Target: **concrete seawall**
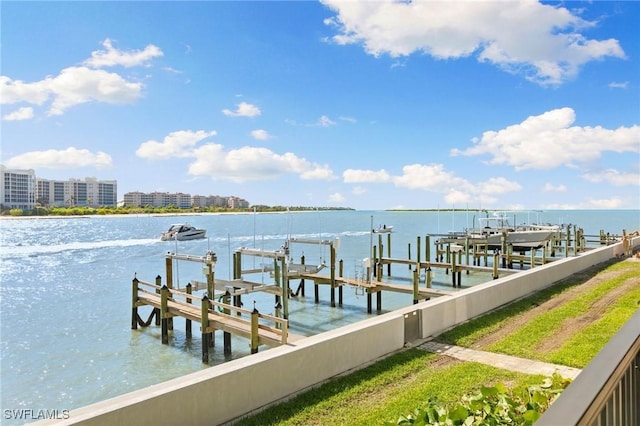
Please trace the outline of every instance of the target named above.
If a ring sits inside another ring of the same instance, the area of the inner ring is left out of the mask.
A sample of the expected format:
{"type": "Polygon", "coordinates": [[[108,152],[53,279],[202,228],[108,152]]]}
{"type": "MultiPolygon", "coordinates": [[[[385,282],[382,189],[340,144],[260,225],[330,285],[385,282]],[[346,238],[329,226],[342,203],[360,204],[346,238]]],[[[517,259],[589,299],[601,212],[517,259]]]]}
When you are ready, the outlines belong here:
{"type": "MultiPolygon", "coordinates": [[[[316,385],[332,377],[360,367],[402,349],[407,341],[422,339],[436,335],[456,325],[548,286],[575,273],[624,254],[623,242],[587,251],[578,256],[560,259],[551,263],[463,290],[452,296],[440,297],[301,340],[293,346],[285,346],[271,349],[78,409],[71,411],[69,419],[57,421],[40,421],[37,425],[51,424],[62,425],[112,425],[117,424],[156,425],[214,425],[228,422],[247,413],[316,385]]],[[[640,246],[640,236],[630,240],[635,252],[640,246]]]]}

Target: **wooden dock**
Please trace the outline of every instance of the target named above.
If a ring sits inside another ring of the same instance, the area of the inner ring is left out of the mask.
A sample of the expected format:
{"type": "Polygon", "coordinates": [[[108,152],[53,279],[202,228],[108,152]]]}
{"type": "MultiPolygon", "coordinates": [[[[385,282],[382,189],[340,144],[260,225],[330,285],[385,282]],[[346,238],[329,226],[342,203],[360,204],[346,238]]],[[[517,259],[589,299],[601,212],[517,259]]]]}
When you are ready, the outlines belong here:
{"type": "MultiPolygon", "coordinates": [[[[240,303],[230,304],[232,296],[235,302],[237,295],[232,295],[224,285],[229,283],[220,283],[220,288],[226,292],[216,296],[220,299],[215,301],[213,267],[216,261],[215,254],[209,253],[203,257],[169,253],[166,258],[167,276],[167,283],[162,286],[160,276],[156,277],[156,283],[145,282],[135,277],[132,282],[132,307],[131,328],[148,327],[155,317],[155,325],[161,325],[162,343],[167,345],[169,338],[169,331],[173,329],[173,317],[185,317],[187,339],[192,337],[192,321],[199,322],[202,335],[202,360],[206,363],[209,358],[209,347],[213,345],[214,331],[222,331],[224,335],[224,354],[231,354],[231,334],[247,338],[250,342],[251,353],[256,353],[261,345],[273,346],[288,345],[305,337],[289,333],[288,328],[288,320],[279,316],[260,313],[257,309],[249,310],[241,308],[240,303]],[[173,289],[173,280],[172,263],[174,259],[191,261],[204,263],[208,271],[206,285],[207,291],[201,299],[192,294],[193,286],[189,283],[184,291],[173,289]],[[152,308],[149,318],[145,321],[139,316],[138,307],[148,306],[152,308]]],[[[236,289],[244,283],[236,281],[231,282],[236,289]]],[[[253,284],[245,282],[246,287],[253,284]]]]}

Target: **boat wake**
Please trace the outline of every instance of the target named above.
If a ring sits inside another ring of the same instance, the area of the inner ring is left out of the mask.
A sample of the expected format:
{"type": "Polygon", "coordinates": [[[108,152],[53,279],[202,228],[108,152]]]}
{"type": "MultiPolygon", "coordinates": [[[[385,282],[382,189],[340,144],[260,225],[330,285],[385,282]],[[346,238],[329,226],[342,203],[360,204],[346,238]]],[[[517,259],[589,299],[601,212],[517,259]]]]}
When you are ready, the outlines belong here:
{"type": "Polygon", "coordinates": [[[42,255],[55,254],[70,251],[74,251],[78,250],[85,251],[99,249],[138,246],[143,246],[160,243],[159,239],[135,239],[113,240],[86,242],[71,242],[62,244],[44,245],[26,245],[2,246],[0,249],[0,258],[5,259],[9,259],[19,257],[32,257],[42,255]]]}

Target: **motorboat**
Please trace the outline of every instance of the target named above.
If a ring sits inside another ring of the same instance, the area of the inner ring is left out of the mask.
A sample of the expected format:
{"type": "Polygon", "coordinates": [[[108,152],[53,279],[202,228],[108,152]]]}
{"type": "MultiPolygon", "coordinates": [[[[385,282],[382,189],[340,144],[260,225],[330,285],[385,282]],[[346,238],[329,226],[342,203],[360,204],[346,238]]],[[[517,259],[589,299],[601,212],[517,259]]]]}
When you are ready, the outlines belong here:
{"type": "Polygon", "coordinates": [[[546,245],[547,242],[561,231],[561,227],[557,225],[528,225],[512,226],[509,222],[509,217],[503,214],[497,213],[491,216],[477,218],[480,226],[460,232],[451,232],[446,236],[439,240],[440,243],[448,243],[464,245],[467,243],[471,245],[476,244],[486,244],[489,249],[501,249],[504,237],[504,243],[512,247],[514,251],[526,251],[538,249],[546,245]]]}
{"type": "Polygon", "coordinates": [[[392,230],[393,226],[383,225],[381,225],[377,228],[372,230],[373,233],[388,233],[392,232],[392,230]]]}
{"type": "Polygon", "coordinates": [[[161,241],[170,241],[174,240],[181,241],[199,239],[205,238],[206,234],[206,229],[199,229],[187,223],[183,223],[181,224],[174,224],[169,227],[169,229],[161,234],[161,241]]]}

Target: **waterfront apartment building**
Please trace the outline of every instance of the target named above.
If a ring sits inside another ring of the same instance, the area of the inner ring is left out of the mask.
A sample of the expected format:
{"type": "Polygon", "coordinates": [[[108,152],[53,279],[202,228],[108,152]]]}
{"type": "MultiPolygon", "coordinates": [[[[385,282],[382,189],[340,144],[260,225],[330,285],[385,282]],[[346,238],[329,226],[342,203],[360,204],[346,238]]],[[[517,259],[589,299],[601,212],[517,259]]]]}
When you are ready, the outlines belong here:
{"type": "Polygon", "coordinates": [[[166,207],[172,205],[182,209],[188,209],[194,207],[206,208],[212,206],[226,208],[249,208],[249,202],[243,199],[237,197],[209,196],[193,195],[182,193],[166,193],[158,192],[146,193],[136,191],[124,193],[124,207],[144,207],[148,206],[155,207],[166,207]]]}
{"type": "Polygon", "coordinates": [[[172,205],[182,209],[187,209],[191,208],[191,195],[183,193],[166,193],[160,192],[144,193],[136,191],[134,192],[129,192],[124,194],[124,207],[145,207],[149,206],[156,207],[166,207],[172,205]]]}
{"type": "Polygon", "coordinates": [[[8,169],[4,166],[0,164],[0,202],[2,208],[15,209],[30,210],[35,208],[36,177],[33,169],[24,170],[14,169],[8,169]]]}
{"type": "Polygon", "coordinates": [[[76,206],[101,207],[117,207],[117,181],[113,180],[100,181],[95,178],[88,177],[82,180],[80,179],[70,179],[66,181],[42,179],[37,179],[36,185],[37,191],[36,198],[36,202],[43,206],[51,207],[76,206]]]}

